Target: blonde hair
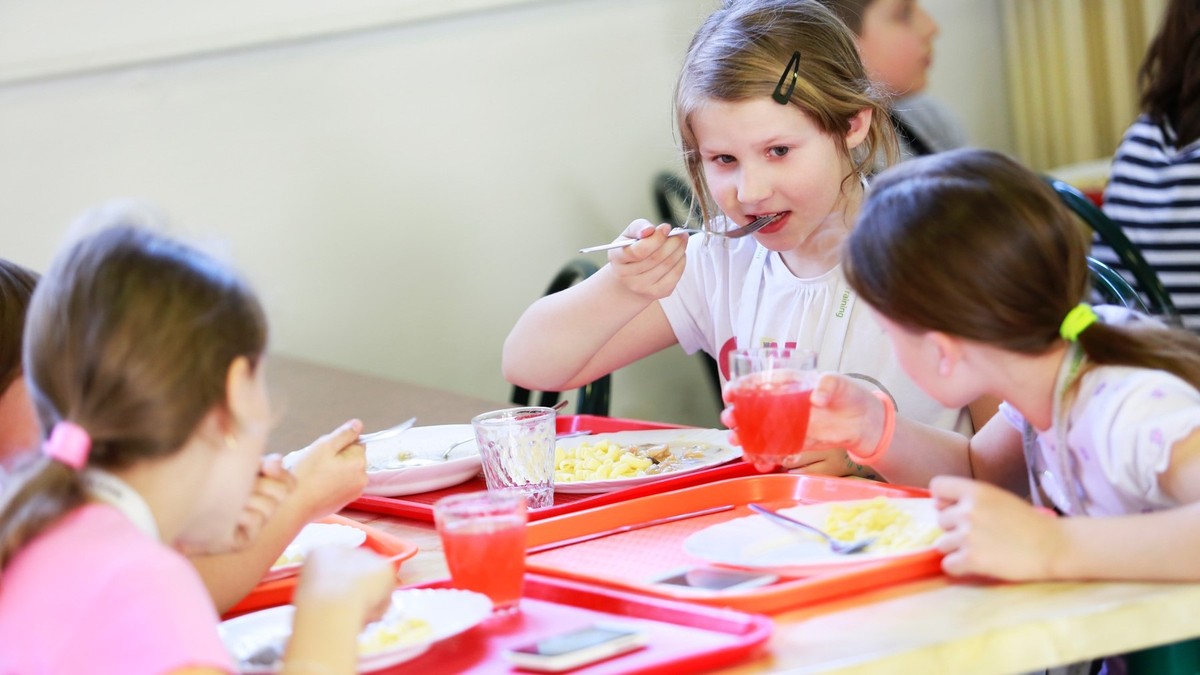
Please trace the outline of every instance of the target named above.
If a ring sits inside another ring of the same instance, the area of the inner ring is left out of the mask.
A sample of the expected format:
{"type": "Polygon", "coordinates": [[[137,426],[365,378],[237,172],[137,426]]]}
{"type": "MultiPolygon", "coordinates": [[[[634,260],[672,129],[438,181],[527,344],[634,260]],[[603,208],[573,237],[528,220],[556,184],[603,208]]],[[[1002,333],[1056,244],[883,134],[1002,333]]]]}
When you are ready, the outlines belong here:
{"type": "Polygon", "coordinates": [[[897,143],[888,112],[886,96],[870,82],[858,54],[853,34],[828,8],[816,0],[738,0],[712,13],[692,38],[677,84],[675,106],[684,162],[706,225],[718,212],[704,179],[703,164],[691,123],[693,114],[711,100],[734,102],[771,97],[795,52],[800,54],[798,76],[788,104],[797,107],[825,133],[837,139],[853,168],[842,180],[842,186],[877,167],[877,156],[882,152],[889,166],[898,158],[897,143]],[[866,108],[872,111],[869,133],[862,144],[852,155],[844,140],[854,116],[866,108]]]}
{"type": "MultiPolygon", "coordinates": [[[[50,431],[59,421],[69,421],[85,429],[92,442],[87,465],[115,470],[178,451],[212,408],[224,405],[228,368],[237,357],[246,357],[256,365],[266,345],[266,321],[258,301],[246,284],[230,270],[199,251],[151,231],[118,223],[76,241],[57,256],[34,292],[27,318],[24,368],[32,398],[43,428],[50,431]]],[[[0,570],[7,565],[19,549],[86,499],[77,470],[38,454],[11,478],[0,501],[0,570]]]]}

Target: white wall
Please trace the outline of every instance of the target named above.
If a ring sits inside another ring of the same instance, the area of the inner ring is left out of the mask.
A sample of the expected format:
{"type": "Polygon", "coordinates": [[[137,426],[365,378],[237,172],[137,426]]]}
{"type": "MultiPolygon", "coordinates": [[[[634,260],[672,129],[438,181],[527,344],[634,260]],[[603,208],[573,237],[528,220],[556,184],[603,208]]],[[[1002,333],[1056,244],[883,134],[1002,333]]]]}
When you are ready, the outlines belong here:
{"type": "MultiPolygon", "coordinates": [[[[678,167],[670,107],[675,74],[688,38],[716,0],[563,0],[536,2],[316,39],[75,75],[34,78],[0,85],[0,255],[42,270],[76,214],[113,196],[140,198],[160,205],[183,230],[220,240],[261,292],[270,314],[274,349],[349,368],[504,400],[510,391],[499,374],[499,346],[515,319],[579,246],[610,240],[631,219],[652,214],[648,183],[657,170],[678,167]]],[[[943,31],[931,89],[960,112],[974,137],[983,145],[1008,146],[1004,107],[994,101],[1003,81],[993,1],[929,0],[943,31]]],[[[715,425],[717,411],[699,361],[674,349],[617,373],[613,415],[715,425]]]]}

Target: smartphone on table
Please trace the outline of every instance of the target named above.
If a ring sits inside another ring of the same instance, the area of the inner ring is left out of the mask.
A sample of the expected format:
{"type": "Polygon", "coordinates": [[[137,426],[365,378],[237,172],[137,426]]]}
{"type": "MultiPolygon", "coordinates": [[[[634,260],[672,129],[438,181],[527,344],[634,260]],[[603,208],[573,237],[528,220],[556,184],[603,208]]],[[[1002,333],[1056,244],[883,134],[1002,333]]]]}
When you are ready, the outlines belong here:
{"type": "Polygon", "coordinates": [[[651,583],[667,586],[678,589],[685,589],[710,592],[715,591],[735,591],[764,586],[776,582],[779,577],[774,574],[755,571],[717,568],[695,567],[670,572],[665,575],[650,579],[651,583]]]}
{"type": "Polygon", "coordinates": [[[619,624],[598,623],[548,636],[509,650],[504,654],[513,664],[525,669],[547,672],[561,672],[587,665],[641,648],[646,645],[646,633],[634,627],[619,624]]]}

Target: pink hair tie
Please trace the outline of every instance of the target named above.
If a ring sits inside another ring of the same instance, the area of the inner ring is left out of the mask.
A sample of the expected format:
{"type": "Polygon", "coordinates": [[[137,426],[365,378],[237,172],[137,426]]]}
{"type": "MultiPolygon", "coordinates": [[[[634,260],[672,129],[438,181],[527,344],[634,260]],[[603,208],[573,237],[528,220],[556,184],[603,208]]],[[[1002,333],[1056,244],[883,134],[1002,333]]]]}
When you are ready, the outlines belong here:
{"type": "Polygon", "coordinates": [[[47,456],[70,466],[76,470],[82,469],[87,462],[88,457],[91,446],[91,440],[86,430],[74,423],[67,421],[60,421],[54,425],[49,438],[44,446],[44,451],[47,456]]]}

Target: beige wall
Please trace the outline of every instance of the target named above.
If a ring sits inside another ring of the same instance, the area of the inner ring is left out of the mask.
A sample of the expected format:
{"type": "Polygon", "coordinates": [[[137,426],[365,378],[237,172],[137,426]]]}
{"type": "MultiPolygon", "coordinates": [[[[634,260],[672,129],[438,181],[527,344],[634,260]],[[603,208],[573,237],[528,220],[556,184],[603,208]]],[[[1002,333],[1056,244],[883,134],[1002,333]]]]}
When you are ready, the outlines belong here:
{"type": "MultiPolygon", "coordinates": [[[[656,170],[677,167],[670,103],[676,68],[689,36],[715,0],[565,0],[526,3],[330,36],[74,75],[34,76],[0,84],[0,255],[43,269],[74,215],[113,196],[146,199],[161,206],[182,229],[225,248],[261,291],[269,310],[276,350],[354,369],[504,400],[510,391],[499,375],[499,346],[517,316],[579,246],[610,240],[632,218],[652,214],[648,185],[656,170]]],[[[995,1],[928,0],[943,29],[931,89],[959,111],[977,143],[1008,149],[995,1]]],[[[715,425],[715,405],[698,361],[673,350],[617,373],[614,415],[715,425]]],[[[22,0],[0,9],[0,20],[21,19],[22,0]]],[[[105,30],[100,17],[73,30],[105,30]]]]}

